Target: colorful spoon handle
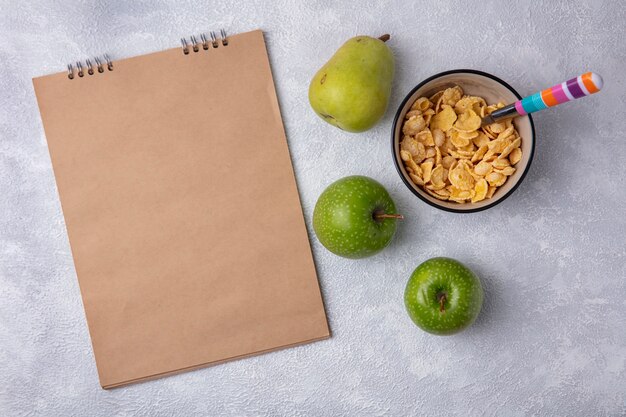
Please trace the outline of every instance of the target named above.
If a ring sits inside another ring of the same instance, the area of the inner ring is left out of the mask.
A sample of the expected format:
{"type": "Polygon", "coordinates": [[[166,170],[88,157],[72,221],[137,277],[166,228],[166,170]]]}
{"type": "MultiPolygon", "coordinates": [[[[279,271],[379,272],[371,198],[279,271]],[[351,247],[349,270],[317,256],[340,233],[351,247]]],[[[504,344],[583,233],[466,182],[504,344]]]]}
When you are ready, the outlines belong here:
{"type": "Polygon", "coordinates": [[[522,116],[564,103],[573,100],[593,94],[601,90],[603,86],[603,81],[600,75],[592,72],[588,72],[579,76],[519,100],[513,104],[508,105],[491,113],[491,120],[496,121],[506,118],[522,116]]]}

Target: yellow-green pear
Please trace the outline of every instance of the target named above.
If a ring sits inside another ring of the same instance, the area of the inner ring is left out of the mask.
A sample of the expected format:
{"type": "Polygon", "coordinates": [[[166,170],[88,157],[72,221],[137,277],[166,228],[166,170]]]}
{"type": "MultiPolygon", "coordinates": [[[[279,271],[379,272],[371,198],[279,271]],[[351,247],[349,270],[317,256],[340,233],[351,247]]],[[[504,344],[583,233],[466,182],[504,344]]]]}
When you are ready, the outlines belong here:
{"type": "Polygon", "coordinates": [[[392,52],[385,42],[389,39],[389,35],[384,35],[377,39],[367,36],[358,36],[350,39],[340,47],[327,63],[318,71],[311,82],[309,90],[309,101],[315,112],[323,119],[329,123],[343,130],[353,132],[360,132],[370,129],[383,117],[389,100],[394,72],[394,58],[392,52]]]}

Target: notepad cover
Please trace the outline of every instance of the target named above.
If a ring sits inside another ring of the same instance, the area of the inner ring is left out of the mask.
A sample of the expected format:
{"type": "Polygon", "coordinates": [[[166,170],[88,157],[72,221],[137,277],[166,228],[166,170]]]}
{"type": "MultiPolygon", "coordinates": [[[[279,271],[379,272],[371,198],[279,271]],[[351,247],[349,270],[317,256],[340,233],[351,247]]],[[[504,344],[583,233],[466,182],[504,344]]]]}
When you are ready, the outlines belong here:
{"type": "Polygon", "coordinates": [[[329,332],[262,32],[256,31],[229,37],[229,45],[184,55],[179,48],[113,62],[114,70],[69,80],[65,72],[37,78],[33,82],[48,143],[101,383],[104,389],[329,337],[329,332]]]}

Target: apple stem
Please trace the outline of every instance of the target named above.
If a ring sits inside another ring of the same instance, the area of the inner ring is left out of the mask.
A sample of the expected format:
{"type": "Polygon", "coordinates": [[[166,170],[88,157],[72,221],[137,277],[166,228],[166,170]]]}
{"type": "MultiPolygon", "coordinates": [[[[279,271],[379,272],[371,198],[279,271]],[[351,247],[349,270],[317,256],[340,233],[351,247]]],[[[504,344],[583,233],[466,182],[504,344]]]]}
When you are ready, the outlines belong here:
{"type": "Polygon", "coordinates": [[[379,213],[375,213],[373,217],[377,220],[382,220],[388,218],[392,218],[402,220],[404,219],[403,215],[399,214],[393,214],[379,213]]]}
{"type": "Polygon", "coordinates": [[[445,303],[447,299],[446,295],[447,294],[443,293],[441,294],[440,294],[438,298],[439,298],[440,311],[441,313],[445,313],[445,303]]]}
{"type": "Polygon", "coordinates": [[[378,39],[384,42],[388,41],[390,39],[390,35],[389,34],[385,34],[381,36],[378,39]]]}

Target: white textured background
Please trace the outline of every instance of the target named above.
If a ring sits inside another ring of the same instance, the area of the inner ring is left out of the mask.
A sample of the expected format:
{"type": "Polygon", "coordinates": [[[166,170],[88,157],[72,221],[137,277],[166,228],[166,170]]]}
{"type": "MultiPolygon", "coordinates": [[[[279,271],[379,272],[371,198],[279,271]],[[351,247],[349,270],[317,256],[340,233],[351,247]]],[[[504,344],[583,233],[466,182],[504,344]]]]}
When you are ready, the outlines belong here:
{"type": "Polygon", "coordinates": [[[408,2],[362,1],[343,5],[327,0],[296,2],[155,0],[107,2],[0,1],[0,416],[317,415],[604,416],[626,415],[626,216],[625,35],[626,7],[621,1],[549,2],[498,1],[408,2]],[[107,52],[115,59],[177,46],[179,37],[223,27],[231,33],[264,28],[308,225],[317,197],[330,182],[350,174],[367,174],[385,184],[406,217],[392,245],[383,254],[359,262],[330,256],[314,238],[313,246],[333,336],[330,340],[111,391],[100,389],[60,206],[30,77],[64,70],[68,62],[107,52]],[[537,145],[534,163],[522,186],[504,203],[483,213],[462,216],[435,210],[414,197],[401,182],[391,162],[389,139],[392,116],[405,94],[421,80],[440,71],[464,67],[488,71],[506,80],[522,94],[529,94],[591,69],[605,76],[605,92],[536,115],[537,145]],[[308,82],[314,73],[348,37],[359,34],[381,35],[387,31],[397,58],[397,75],[388,112],[378,127],[361,135],[346,134],[316,119],[307,102],[308,82]],[[417,329],[405,314],[402,299],[405,284],[413,268],[428,257],[447,255],[465,262],[482,277],[487,300],[476,324],[465,333],[447,338],[431,336],[417,329]]]}

